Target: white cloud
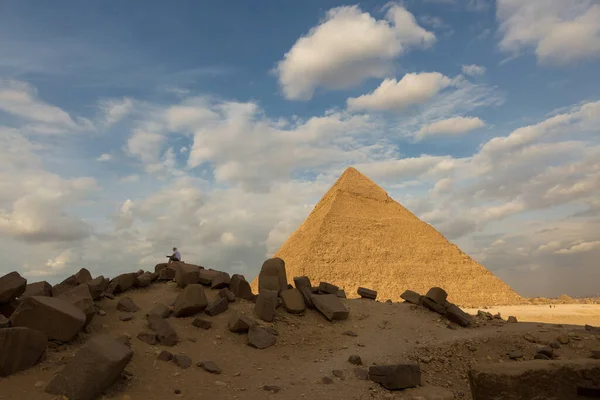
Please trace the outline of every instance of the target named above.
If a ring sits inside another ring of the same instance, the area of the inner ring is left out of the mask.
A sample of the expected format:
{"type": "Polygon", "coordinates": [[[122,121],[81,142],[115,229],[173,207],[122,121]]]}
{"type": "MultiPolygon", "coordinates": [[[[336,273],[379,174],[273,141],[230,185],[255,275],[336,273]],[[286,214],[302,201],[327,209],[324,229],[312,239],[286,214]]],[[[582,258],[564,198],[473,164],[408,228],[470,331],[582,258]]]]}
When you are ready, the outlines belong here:
{"type": "Polygon", "coordinates": [[[353,111],[360,110],[369,110],[382,111],[401,110],[411,105],[424,103],[452,84],[452,80],[441,73],[435,72],[424,72],[422,73],[409,73],[403,76],[401,80],[391,79],[385,79],[372,93],[353,98],[347,100],[348,109],[353,111]]]}
{"type": "Polygon", "coordinates": [[[441,120],[421,127],[421,129],[416,133],[415,137],[419,140],[430,136],[443,135],[448,135],[455,136],[467,133],[475,129],[481,128],[485,126],[484,121],[477,117],[452,117],[447,119],[441,120]]]}
{"type": "Polygon", "coordinates": [[[111,154],[105,153],[101,155],[95,160],[102,162],[110,161],[113,158],[111,154]]]}
{"type": "Polygon", "coordinates": [[[589,252],[593,250],[600,249],[600,241],[584,242],[579,243],[567,248],[562,249],[555,251],[555,254],[576,254],[580,253],[589,252]]]}
{"type": "Polygon", "coordinates": [[[112,125],[120,121],[134,110],[135,105],[132,99],[128,97],[125,97],[120,99],[112,99],[101,103],[101,107],[105,114],[105,124],[108,126],[112,125]]]}
{"type": "Polygon", "coordinates": [[[273,70],[277,73],[285,97],[291,100],[310,100],[316,88],[339,89],[348,88],[356,85],[368,78],[382,78],[393,72],[393,61],[412,47],[430,47],[435,41],[435,35],[419,26],[410,12],[398,5],[391,5],[382,21],[376,19],[356,6],[344,6],[330,9],[323,20],[297,41],[273,70]]]}
{"type": "Polygon", "coordinates": [[[472,65],[462,65],[462,70],[463,74],[471,76],[479,76],[484,75],[486,71],[485,67],[474,64],[470,64],[472,65]]]}
{"type": "Polygon", "coordinates": [[[600,4],[594,1],[586,0],[497,0],[497,17],[503,37],[499,44],[501,50],[515,55],[528,48],[534,48],[537,59],[544,64],[564,65],[600,56],[600,4]]]}

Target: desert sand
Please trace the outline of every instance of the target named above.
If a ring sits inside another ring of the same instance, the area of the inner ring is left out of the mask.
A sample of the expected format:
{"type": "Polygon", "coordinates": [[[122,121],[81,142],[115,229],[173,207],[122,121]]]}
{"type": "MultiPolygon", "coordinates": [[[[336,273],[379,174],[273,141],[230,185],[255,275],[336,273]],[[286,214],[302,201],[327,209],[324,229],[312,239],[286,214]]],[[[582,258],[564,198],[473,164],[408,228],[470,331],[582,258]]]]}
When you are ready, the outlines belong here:
{"type": "MultiPolygon", "coordinates": [[[[488,307],[485,311],[495,314],[499,313],[503,316],[515,316],[520,321],[549,323],[554,324],[587,325],[586,324],[597,326],[600,325],[600,304],[558,304],[553,306],[545,305],[496,306],[488,307]]],[[[470,313],[476,313],[478,309],[469,308],[464,310],[470,313]]]]}

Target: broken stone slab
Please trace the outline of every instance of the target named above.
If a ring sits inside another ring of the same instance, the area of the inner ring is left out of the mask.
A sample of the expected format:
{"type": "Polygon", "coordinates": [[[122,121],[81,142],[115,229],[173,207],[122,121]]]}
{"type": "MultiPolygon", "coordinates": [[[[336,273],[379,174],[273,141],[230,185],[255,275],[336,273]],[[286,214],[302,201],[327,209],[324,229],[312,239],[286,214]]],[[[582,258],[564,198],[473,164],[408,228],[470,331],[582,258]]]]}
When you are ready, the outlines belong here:
{"type": "Polygon", "coordinates": [[[91,280],[86,282],[93,300],[97,300],[101,298],[103,293],[108,289],[109,284],[109,280],[105,278],[105,277],[101,275],[91,280]]]}
{"type": "Polygon", "coordinates": [[[77,279],[75,275],[71,275],[58,284],[53,286],[52,291],[52,297],[56,297],[65,292],[77,286],[77,279]]]}
{"type": "Polygon", "coordinates": [[[167,263],[160,263],[156,265],[154,271],[156,274],[160,274],[161,271],[169,266],[169,264],[167,263]]]}
{"type": "Polygon", "coordinates": [[[400,297],[407,302],[418,305],[422,305],[422,302],[423,296],[416,292],[411,290],[405,290],[400,297]]]}
{"type": "Polygon", "coordinates": [[[263,288],[259,295],[255,304],[254,311],[257,317],[267,322],[272,322],[274,318],[276,309],[278,304],[278,290],[271,290],[263,288]]]}
{"type": "Polygon", "coordinates": [[[26,290],[27,280],[21,276],[18,272],[14,271],[0,277],[0,304],[7,303],[16,298],[22,295],[26,290]]]}
{"type": "Polygon", "coordinates": [[[446,309],[444,306],[440,305],[434,301],[427,297],[423,297],[422,300],[422,304],[423,306],[431,311],[436,312],[441,315],[445,315],[446,309]]]}
{"type": "Polygon", "coordinates": [[[173,306],[173,315],[176,317],[185,317],[192,316],[205,310],[208,305],[208,302],[205,294],[204,287],[200,284],[188,284],[185,288],[177,297],[173,306]]]}
{"type": "Polygon", "coordinates": [[[207,361],[202,361],[197,363],[197,366],[210,373],[215,374],[220,374],[223,372],[222,371],[214,362],[206,360],[207,361]]]}
{"type": "Polygon", "coordinates": [[[229,284],[229,288],[235,297],[244,299],[250,301],[253,296],[251,288],[249,283],[245,279],[242,275],[238,274],[234,274],[231,278],[229,284]]]}
{"type": "Polygon", "coordinates": [[[157,336],[155,332],[143,331],[139,333],[138,332],[137,338],[142,341],[150,345],[155,345],[157,342],[157,336]]]}
{"type": "Polygon", "coordinates": [[[32,329],[36,329],[46,334],[48,339],[63,342],[69,342],[75,338],[80,330],[84,327],[86,320],[86,315],[81,309],[63,299],[44,296],[32,296],[22,301],[18,308],[14,312],[10,319],[12,326],[17,327],[27,327],[32,329]]]}
{"type": "Polygon", "coordinates": [[[248,316],[241,313],[237,312],[230,317],[228,321],[228,329],[232,332],[239,333],[243,333],[248,332],[251,327],[257,325],[257,322],[252,318],[248,316]]]}
{"type": "Polygon", "coordinates": [[[85,327],[91,322],[96,313],[96,308],[88,286],[86,283],[83,283],[57,296],[57,298],[65,300],[71,304],[75,306],[85,313],[86,319],[84,326],[85,327]]]}
{"type": "Polygon", "coordinates": [[[184,288],[190,284],[199,284],[199,277],[200,269],[196,266],[183,263],[176,263],[174,267],[175,271],[175,277],[174,279],[179,287],[184,288]]]}
{"type": "Polygon", "coordinates": [[[306,307],[310,309],[314,309],[314,305],[311,298],[312,293],[312,289],[310,281],[308,277],[304,276],[294,277],[294,283],[296,287],[300,292],[303,298],[306,307]]]}
{"type": "Polygon", "coordinates": [[[419,365],[415,363],[407,363],[405,364],[369,366],[369,379],[374,382],[380,384],[385,388],[389,390],[400,390],[415,387],[421,385],[421,371],[419,365]]]}
{"type": "Polygon", "coordinates": [[[224,298],[229,302],[234,302],[235,300],[235,296],[232,291],[227,288],[224,288],[218,291],[219,298],[220,297],[224,298]]]}
{"type": "Polygon", "coordinates": [[[447,292],[443,289],[439,287],[431,287],[424,297],[426,297],[430,299],[439,305],[444,306],[447,300],[447,296],[448,296],[447,292]]]}
{"type": "Polygon", "coordinates": [[[349,314],[349,310],[338,297],[334,294],[317,295],[313,294],[311,297],[313,303],[316,309],[320,311],[329,321],[338,320],[344,320],[348,318],[349,314]]]}
{"type": "Polygon", "coordinates": [[[167,318],[170,314],[171,312],[167,306],[159,303],[159,304],[154,305],[146,314],[147,315],[157,315],[161,317],[162,318],[167,318]]]}
{"type": "Polygon", "coordinates": [[[10,328],[0,329],[0,369],[0,376],[5,377],[15,373],[32,367],[41,361],[45,355],[48,339],[46,335],[40,331],[24,327],[14,327],[10,328]]]}
{"type": "Polygon", "coordinates": [[[265,260],[261,268],[258,278],[258,282],[259,294],[263,292],[263,290],[274,290],[278,293],[283,290],[287,289],[288,284],[287,279],[285,264],[284,260],[278,257],[276,257],[265,260]]]}
{"type": "Polygon", "coordinates": [[[199,271],[199,278],[198,282],[203,285],[207,286],[211,286],[212,284],[213,279],[218,275],[218,271],[210,270],[203,269],[199,271]]]}
{"type": "Polygon", "coordinates": [[[52,286],[46,281],[42,281],[38,282],[31,283],[26,285],[26,289],[23,294],[19,296],[19,300],[23,300],[25,298],[33,296],[45,296],[52,297],[52,286]]]}
{"type": "Polygon", "coordinates": [[[377,291],[372,290],[367,288],[361,287],[359,287],[357,291],[358,295],[360,295],[362,299],[363,298],[375,300],[377,296],[377,291]]]}
{"type": "Polygon", "coordinates": [[[219,297],[209,305],[208,306],[204,311],[207,315],[211,316],[215,316],[224,312],[228,310],[229,305],[229,301],[225,298],[219,297]]]}
{"type": "Polygon", "coordinates": [[[584,389],[593,389],[597,392],[600,388],[600,360],[583,359],[575,360],[549,360],[541,362],[536,360],[524,361],[516,363],[504,364],[494,363],[475,365],[469,372],[469,382],[472,394],[474,400],[510,400],[533,399],[556,400],[574,400],[583,398],[577,395],[584,389]]]}
{"type": "Polygon", "coordinates": [[[148,315],[147,318],[148,326],[152,331],[156,333],[157,339],[161,344],[168,346],[175,346],[178,341],[178,336],[176,332],[170,324],[164,319],[159,316],[155,315],[148,315]]]}
{"type": "Polygon", "coordinates": [[[131,289],[134,285],[137,277],[137,273],[126,273],[117,276],[110,281],[109,286],[107,290],[108,291],[113,294],[121,293],[131,289]]]}
{"type": "Polygon", "coordinates": [[[158,280],[161,281],[170,281],[174,279],[176,274],[176,272],[173,268],[169,267],[160,270],[158,280]]]}
{"type": "Polygon", "coordinates": [[[81,348],[63,369],[50,382],[46,387],[45,391],[50,394],[61,395],[73,400],[95,400],[118,379],[133,356],[133,352],[128,347],[106,335],[101,335],[92,338],[81,348]]]}
{"type": "Polygon", "coordinates": [[[228,288],[231,279],[229,274],[225,272],[219,272],[213,279],[211,283],[211,288],[214,289],[221,289],[228,288]]]}
{"type": "Polygon", "coordinates": [[[120,298],[117,304],[117,310],[124,312],[127,312],[134,313],[140,310],[140,307],[135,304],[133,300],[129,297],[124,297],[120,298]]]}
{"type": "Polygon", "coordinates": [[[319,292],[326,294],[333,294],[337,296],[337,293],[339,289],[339,287],[335,285],[325,282],[320,282],[318,289],[319,292]]]}
{"type": "Polygon", "coordinates": [[[302,295],[298,289],[293,288],[291,289],[287,289],[281,292],[280,296],[282,300],[284,309],[288,312],[294,314],[302,313],[306,308],[304,300],[302,295]]]}
{"type": "Polygon", "coordinates": [[[455,323],[463,327],[467,327],[471,325],[472,321],[472,317],[454,304],[448,302],[444,316],[450,321],[455,323]]]}
{"type": "Polygon", "coordinates": [[[205,320],[203,319],[198,317],[193,320],[192,325],[198,328],[200,328],[206,330],[211,329],[212,327],[212,322],[207,320],[205,320]]]}
{"type": "Polygon", "coordinates": [[[345,298],[343,299],[347,298],[345,291],[343,289],[339,289],[336,295],[340,298],[345,298]]]}
{"type": "Polygon", "coordinates": [[[149,286],[152,282],[152,273],[146,272],[142,274],[137,276],[134,285],[137,287],[145,287],[149,286]]]}
{"type": "Polygon", "coordinates": [[[276,341],[276,336],[270,333],[264,328],[257,325],[255,325],[249,328],[248,335],[248,340],[247,344],[252,347],[259,349],[264,349],[275,345],[276,341]]]}
{"type": "Polygon", "coordinates": [[[81,268],[75,275],[75,281],[77,285],[79,285],[87,282],[92,280],[92,276],[90,272],[90,271],[85,268],[81,268]]]}

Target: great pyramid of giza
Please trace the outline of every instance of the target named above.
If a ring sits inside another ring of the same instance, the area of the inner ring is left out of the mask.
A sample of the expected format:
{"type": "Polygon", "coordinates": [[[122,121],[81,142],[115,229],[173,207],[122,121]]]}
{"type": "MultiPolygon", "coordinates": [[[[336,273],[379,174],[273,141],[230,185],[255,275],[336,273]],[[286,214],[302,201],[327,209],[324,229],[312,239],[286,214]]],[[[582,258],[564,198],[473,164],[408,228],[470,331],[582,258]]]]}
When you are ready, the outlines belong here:
{"type": "MultiPolygon", "coordinates": [[[[359,297],[356,293],[358,287],[363,286],[377,291],[379,300],[403,301],[400,297],[404,290],[409,289],[425,294],[429,288],[436,286],[444,288],[448,293],[448,300],[462,307],[520,304],[524,301],[518,294],[484,267],[476,262],[432,227],[421,220],[393,199],[379,186],[351,166],[338,179],[326,194],[322,197],[306,220],[288,239],[274,255],[285,260],[288,281],[292,282],[293,277],[307,275],[315,287],[321,281],[330,282],[345,290],[348,297],[359,297]]],[[[257,292],[257,277],[252,283],[253,291],[257,292]]]]}

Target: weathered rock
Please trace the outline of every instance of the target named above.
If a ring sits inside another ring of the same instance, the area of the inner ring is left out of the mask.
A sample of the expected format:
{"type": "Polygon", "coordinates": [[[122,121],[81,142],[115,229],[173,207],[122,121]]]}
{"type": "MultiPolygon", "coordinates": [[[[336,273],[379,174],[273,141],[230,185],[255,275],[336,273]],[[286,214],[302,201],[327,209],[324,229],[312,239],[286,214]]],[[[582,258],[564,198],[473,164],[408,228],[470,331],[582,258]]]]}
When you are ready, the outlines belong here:
{"type": "Polygon", "coordinates": [[[0,376],[5,377],[15,373],[32,367],[42,360],[46,351],[48,339],[45,334],[39,331],[23,327],[15,327],[11,328],[0,329],[0,376]]]}
{"type": "Polygon", "coordinates": [[[360,380],[367,380],[369,379],[369,375],[367,370],[363,368],[355,368],[354,371],[356,377],[360,380]]]}
{"type": "Polygon", "coordinates": [[[454,393],[450,390],[442,387],[432,386],[423,386],[425,387],[414,388],[410,388],[403,391],[399,400],[454,400],[455,398],[454,393]]]}
{"type": "Polygon", "coordinates": [[[241,313],[234,313],[228,321],[228,327],[231,332],[239,333],[243,333],[248,332],[251,327],[257,325],[256,321],[250,317],[245,315],[241,313]]]}
{"type": "Polygon", "coordinates": [[[206,360],[208,361],[202,361],[197,363],[197,366],[201,368],[210,373],[216,374],[220,374],[223,372],[222,371],[214,362],[210,361],[206,360]]]}
{"type": "Polygon", "coordinates": [[[358,295],[360,295],[362,299],[363,298],[375,300],[377,296],[377,291],[372,290],[367,288],[361,287],[359,287],[357,291],[358,295]]]}
{"type": "Polygon", "coordinates": [[[508,357],[511,359],[519,359],[523,357],[523,355],[521,351],[517,350],[513,350],[513,351],[508,352],[508,357]]]}
{"type": "Polygon", "coordinates": [[[229,284],[231,279],[229,274],[225,272],[219,272],[213,279],[211,283],[211,288],[214,289],[221,289],[229,287],[229,284]]]}
{"type": "Polygon", "coordinates": [[[162,318],[167,318],[170,314],[171,312],[167,306],[159,303],[159,304],[154,305],[146,314],[147,315],[157,315],[161,317],[162,318]]]}
{"type": "Polygon", "coordinates": [[[6,318],[10,318],[14,312],[18,307],[20,305],[21,301],[16,299],[14,299],[7,303],[1,304],[0,305],[0,315],[2,315],[6,317],[6,318]]]}
{"type": "Polygon", "coordinates": [[[335,285],[325,282],[320,282],[320,283],[318,288],[319,292],[326,294],[333,294],[337,296],[337,293],[339,289],[339,287],[335,285]]]}
{"type": "Polygon", "coordinates": [[[545,347],[538,348],[536,351],[537,354],[542,354],[548,357],[548,358],[552,358],[554,354],[554,352],[552,348],[548,346],[543,346],[545,347]]]}
{"type": "Polygon", "coordinates": [[[11,327],[10,326],[10,322],[8,318],[1,314],[0,315],[0,329],[5,328],[11,327]]]}
{"type": "Polygon", "coordinates": [[[469,379],[473,400],[510,400],[533,399],[556,400],[571,400],[580,399],[577,392],[584,388],[593,388],[597,391],[600,387],[600,360],[579,359],[577,360],[550,360],[542,362],[534,360],[507,364],[492,363],[475,365],[469,372],[469,379]]]}
{"type": "Polygon", "coordinates": [[[349,314],[349,310],[335,294],[317,295],[312,294],[311,297],[313,303],[316,309],[320,311],[327,319],[331,321],[336,320],[344,320],[348,318],[349,314]]]}
{"type": "Polygon", "coordinates": [[[155,345],[157,342],[157,336],[155,332],[143,331],[136,335],[138,339],[150,345],[155,345]]]}
{"type": "Polygon", "coordinates": [[[65,300],[58,298],[43,296],[32,296],[22,301],[11,317],[11,324],[16,327],[27,327],[32,329],[36,329],[42,332],[51,340],[56,340],[62,342],[68,342],[72,340],[84,326],[86,321],[86,315],[82,310],[65,300]]]}
{"type": "Polygon", "coordinates": [[[427,297],[423,297],[422,300],[422,305],[426,308],[434,312],[436,312],[442,315],[444,315],[446,311],[446,309],[444,306],[440,305],[434,301],[427,297]]]}
{"type": "Polygon", "coordinates": [[[283,290],[287,289],[287,284],[288,286],[284,259],[277,257],[266,260],[262,266],[258,278],[259,295],[264,291],[262,290],[274,290],[278,293],[283,290]]]}
{"type": "Polygon", "coordinates": [[[516,317],[514,316],[509,316],[507,320],[507,323],[516,323],[518,322],[516,317]]]}
{"type": "Polygon", "coordinates": [[[127,313],[127,314],[121,315],[120,314],[119,319],[124,322],[129,321],[131,321],[133,318],[133,314],[131,313],[127,313]]]}
{"type": "Polygon", "coordinates": [[[345,291],[343,289],[339,289],[336,295],[338,296],[336,297],[343,298],[347,298],[345,291]]]}
{"type": "Polygon", "coordinates": [[[312,302],[312,289],[311,284],[309,278],[305,276],[299,277],[294,277],[294,283],[296,287],[300,292],[303,298],[306,307],[310,309],[314,309],[314,305],[312,302]]]}
{"type": "Polygon", "coordinates": [[[220,292],[218,293],[219,297],[225,298],[228,302],[234,302],[235,300],[235,296],[231,290],[227,288],[224,288],[218,291],[220,292]]]}
{"type": "Polygon", "coordinates": [[[203,269],[199,271],[199,278],[198,282],[203,285],[207,286],[211,286],[212,284],[213,279],[217,276],[218,272],[213,270],[209,270],[203,269]]]}
{"type": "Polygon", "coordinates": [[[108,289],[109,284],[109,280],[105,278],[101,275],[91,280],[86,282],[93,300],[97,300],[101,298],[103,293],[108,289]]]}
{"type": "Polygon", "coordinates": [[[184,288],[190,284],[199,284],[199,279],[200,269],[196,266],[179,262],[175,264],[174,268],[175,270],[175,280],[179,287],[184,288]]]}
{"type": "Polygon", "coordinates": [[[229,288],[235,297],[244,299],[250,301],[253,296],[251,288],[249,283],[245,280],[243,276],[239,274],[234,274],[231,278],[229,284],[229,288]]]}
{"type": "Polygon", "coordinates": [[[52,297],[56,297],[65,292],[77,286],[77,279],[75,275],[71,275],[64,280],[58,284],[53,286],[52,291],[52,297]]]}
{"type": "Polygon", "coordinates": [[[204,311],[207,315],[211,316],[215,316],[224,312],[228,310],[229,302],[226,298],[219,297],[209,305],[208,306],[204,311]]]}
{"type": "Polygon", "coordinates": [[[81,268],[75,275],[75,280],[77,285],[80,285],[87,282],[92,280],[92,276],[90,272],[90,271],[85,268],[81,268]]]}
{"type": "Polygon", "coordinates": [[[107,291],[113,294],[121,293],[131,289],[134,285],[137,277],[137,273],[128,273],[119,275],[111,280],[108,287],[107,291]]]}
{"type": "Polygon", "coordinates": [[[400,297],[407,302],[418,305],[421,305],[423,296],[416,292],[411,290],[405,290],[400,297]]]}
{"type": "Polygon", "coordinates": [[[176,274],[176,270],[172,268],[167,266],[167,267],[160,270],[158,280],[163,281],[169,281],[174,279],[176,274]]]}
{"type": "Polygon", "coordinates": [[[25,292],[27,284],[27,280],[21,276],[18,272],[14,271],[0,277],[0,304],[7,303],[23,294],[25,292]]]}
{"type": "Polygon", "coordinates": [[[167,263],[160,263],[155,266],[155,272],[156,274],[160,274],[161,271],[169,266],[169,264],[167,263]]]}
{"type": "Polygon", "coordinates": [[[466,313],[457,306],[449,302],[446,307],[445,316],[448,320],[457,324],[463,327],[467,327],[471,325],[472,321],[472,317],[466,313]]]}
{"type": "Polygon", "coordinates": [[[350,355],[348,361],[353,364],[358,365],[362,365],[362,360],[360,356],[356,355],[350,355]]]}
{"type": "Polygon", "coordinates": [[[164,361],[168,361],[172,360],[173,356],[173,354],[165,350],[161,351],[157,358],[159,360],[164,361]]]}
{"type": "Polygon", "coordinates": [[[302,313],[306,308],[304,300],[302,295],[298,289],[293,288],[291,289],[287,289],[281,292],[280,296],[283,302],[283,306],[286,311],[290,313],[295,314],[302,313]]]}
{"type": "Polygon", "coordinates": [[[125,312],[129,312],[133,313],[139,311],[140,307],[135,304],[133,300],[129,297],[124,297],[120,298],[117,304],[117,310],[125,312]]]}
{"type": "Polygon", "coordinates": [[[92,297],[87,284],[83,283],[57,296],[57,298],[65,300],[71,304],[75,306],[85,313],[86,319],[84,327],[88,325],[96,314],[95,304],[92,297]]]}
{"type": "Polygon", "coordinates": [[[138,287],[145,287],[149,286],[152,282],[152,273],[146,272],[142,274],[137,276],[134,285],[138,287]]]}
{"type": "Polygon", "coordinates": [[[185,288],[178,296],[173,306],[173,313],[175,317],[188,317],[203,311],[209,305],[202,285],[198,284],[188,284],[185,288]]]}
{"type": "Polygon", "coordinates": [[[121,343],[105,335],[101,335],[90,339],[75,355],[65,367],[51,381],[46,388],[47,393],[64,396],[72,400],[92,400],[96,399],[117,380],[133,356],[133,351],[121,343]]]}
{"type": "Polygon", "coordinates": [[[249,329],[248,334],[248,340],[247,344],[252,347],[259,349],[264,349],[275,345],[276,341],[276,336],[270,333],[265,329],[257,325],[254,325],[249,329]]]}
{"type": "Polygon", "coordinates": [[[173,355],[172,359],[175,364],[180,367],[184,369],[188,368],[192,365],[192,361],[190,357],[186,355],[182,354],[177,354],[179,355],[173,355]]]}
{"type": "Polygon", "coordinates": [[[170,324],[164,319],[159,316],[154,315],[147,316],[148,327],[156,333],[157,339],[161,344],[168,346],[172,346],[176,345],[178,341],[178,337],[176,332],[170,324]]]}
{"type": "Polygon", "coordinates": [[[439,305],[444,306],[447,300],[447,292],[443,289],[439,287],[431,287],[424,297],[426,297],[432,300],[439,305]]]}
{"type": "Polygon", "coordinates": [[[421,384],[421,373],[419,365],[414,363],[407,363],[405,364],[369,366],[369,379],[374,382],[381,384],[385,388],[389,390],[398,390],[415,387],[421,384]]]}
{"type": "Polygon", "coordinates": [[[33,296],[45,296],[52,297],[52,286],[46,281],[39,281],[41,282],[30,283],[26,285],[26,289],[24,293],[19,296],[19,300],[23,300],[25,298],[33,296]]]}
{"type": "Polygon", "coordinates": [[[270,290],[263,288],[258,297],[255,306],[254,311],[257,316],[261,319],[268,322],[272,322],[274,318],[275,314],[275,310],[278,304],[278,294],[277,290],[270,290]]]}
{"type": "Polygon", "coordinates": [[[206,330],[211,329],[212,327],[212,322],[201,318],[195,318],[192,323],[193,326],[206,330]]]}

